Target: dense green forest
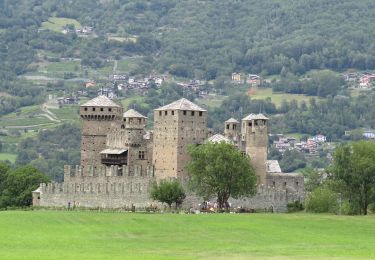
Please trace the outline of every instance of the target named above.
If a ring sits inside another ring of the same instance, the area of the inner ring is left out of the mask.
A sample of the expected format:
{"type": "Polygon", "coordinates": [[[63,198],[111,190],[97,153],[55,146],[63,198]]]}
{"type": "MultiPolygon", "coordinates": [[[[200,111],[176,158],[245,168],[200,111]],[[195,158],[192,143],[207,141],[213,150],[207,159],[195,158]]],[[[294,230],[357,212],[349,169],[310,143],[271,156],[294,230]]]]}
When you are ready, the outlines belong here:
{"type": "MultiPolygon", "coordinates": [[[[105,77],[112,71],[109,64],[114,60],[122,61],[130,57],[139,59],[137,66],[129,67],[129,75],[148,75],[152,73],[166,73],[179,78],[208,80],[202,89],[221,95],[223,101],[220,106],[209,106],[209,127],[221,132],[225,120],[231,117],[241,118],[249,113],[264,113],[271,118],[271,128],[273,133],[325,134],[329,140],[337,141],[345,139],[344,131],[362,128],[375,128],[374,92],[370,91],[365,95],[353,96],[339,73],[349,70],[362,71],[375,69],[375,37],[374,33],[375,2],[368,0],[303,0],[295,1],[267,0],[263,1],[247,0],[222,1],[216,0],[135,0],[77,1],[61,0],[0,0],[0,116],[14,111],[19,112],[19,108],[44,102],[48,94],[69,92],[71,84],[64,79],[77,77],[75,69],[85,73],[110,67],[105,77]],[[231,72],[252,73],[259,74],[268,80],[263,86],[279,93],[304,94],[312,97],[309,102],[285,101],[279,106],[271,99],[255,99],[232,89],[237,87],[229,84],[231,72]],[[23,78],[25,74],[32,74],[45,64],[63,61],[76,60],[73,70],[62,78],[43,84],[23,78]],[[61,28],[51,29],[56,23],[55,18],[66,19],[73,22],[66,27],[73,29],[68,33],[62,33],[61,28]],[[74,30],[77,25],[93,27],[93,34],[81,35],[74,30]]],[[[34,139],[23,139],[12,153],[18,153],[17,165],[31,163],[40,170],[51,169],[51,179],[60,179],[55,173],[60,172],[64,163],[74,164],[78,162],[79,131],[76,126],[63,125],[55,130],[40,131],[34,139]],[[74,136],[72,140],[56,141],[61,134],[74,136]],[[58,144],[64,150],[53,150],[58,144]]],[[[169,81],[161,89],[152,88],[139,100],[135,99],[126,105],[138,110],[149,117],[149,127],[152,128],[152,109],[182,97],[197,99],[197,93],[184,90],[169,81]]],[[[97,89],[89,91],[90,98],[97,94],[97,89]]],[[[138,94],[127,92],[126,99],[138,94]]],[[[100,82],[103,86],[109,82],[100,82]]]]}
{"type": "Polygon", "coordinates": [[[337,70],[352,68],[362,70],[375,68],[374,35],[370,33],[374,29],[375,3],[369,0],[354,1],[326,0],[283,1],[277,0],[257,1],[253,0],[233,1],[213,1],[143,0],[131,1],[127,0],[97,1],[25,0],[9,1],[0,1],[1,55],[1,79],[10,79],[30,69],[30,65],[35,59],[37,50],[46,50],[57,53],[62,57],[77,57],[82,59],[82,64],[89,66],[103,66],[107,58],[119,58],[123,55],[141,54],[151,56],[147,61],[156,69],[180,76],[213,79],[220,75],[228,75],[235,70],[269,75],[290,72],[298,75],[313,69],[327,68],[337,70]],[[75,33],[67,34],[41,29],[41,24],[53,16],[77,19],[81,24],[93,27],[97,37],[89,38],[77,37],[75,33]],[[137,41],[112,41],[105,36],[110,33],[125,37],[136,36],[137,41]]]}

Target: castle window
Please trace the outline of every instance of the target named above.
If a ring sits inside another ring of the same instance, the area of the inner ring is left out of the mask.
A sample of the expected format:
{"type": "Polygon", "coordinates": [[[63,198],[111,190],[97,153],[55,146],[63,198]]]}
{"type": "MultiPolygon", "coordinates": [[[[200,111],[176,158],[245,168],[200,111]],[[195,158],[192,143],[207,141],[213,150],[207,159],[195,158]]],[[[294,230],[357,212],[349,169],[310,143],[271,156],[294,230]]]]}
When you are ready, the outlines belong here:
{"type": "Polygon", "coordinates": [[[145,151],[139,151],[139,159],[144,160],[145,158],[145,151]]]}
{"type": "Polygon", "coordinates": [[[84,111],[87,111],[87,107],[86,108],[85,106],[84,111]]]}
{"type": "Polygon", "coordinates": [[[187,111],[185,109],[183,112],[183,115],[186,115],[187,111]]]}
{"type": "Polygon", "coordinates": [[[300,185],[299,184],[299,182],[296,182],[296,186],[300,185]]]}
{"type": "Polygon", "coordinates": [[[165,111],[165,115],[168,115],[168,111],[165,111]]]}
{"type": "Polygon", "coordinates": [[[230,125],[229,127],[229,123],[226,127],[226,129],[229,129],[230,125]]]}
{"type": "Polygon", "coordinates": [[[102,108],[100,108],[100,111],[104,111],[104,109],[102,108]]]}
{"type": "Polygon", "coordinates": [[[201,110],[199,113],[199,116],[202,116],[203,114],[203,112],[201,110]]]}
{"type": "Polygon", "coordinates": [[[236,124],[234,124],[232,128],[233,128],[234,131],[236,128],[236,124]]]}
{"type": "Polygon", "coordinates": [[[159,111],[159,116],[162,116],[162,111],[159,111]]]}
{"type": "Polygon", "coordinates": [[[141,123],[141,119],[139,117],[138,122],[140,125],[141,123]]]}
{"type": "Polygon", "coordinates": [[[191,116],[194,116],[195,112],[194,114],[194,111],[191,111],[191,116]]]}
{"type": "Polygon", "coordinates": [[[277,186],[276,185],[275,181],[273,181],[273,187],[277,186]]]}
{"type": "Polygon", "coordinates": [[[252,124],[251,121],[250,123],[249,121],[248,126],[250,126],[251,128],[252,124]]]}
{"type": "Polygon", "coordinates": [[[172,115],[174,115],[174,111],[171,111],[172,115]]]}
{"type": "Polygon", "coordinates": [[[121,129],[125,129],[125,126],[123,125],[121,125],[121,129]]]}
{"type": "Polygon", "coordinates": [[[112,108],[108,108],[108,111],[111,112],[112,110],[112,108]]]}
{"type": "Polygon", "coordinates": [[[92,111],[95,111],[95,107],[94,108],[93,106],[92,111]]]}
{"type": "Polygon", "coordinates": [[[284,183],[284,187],[286,187],[287,183],[285,181],[284,183]]]}

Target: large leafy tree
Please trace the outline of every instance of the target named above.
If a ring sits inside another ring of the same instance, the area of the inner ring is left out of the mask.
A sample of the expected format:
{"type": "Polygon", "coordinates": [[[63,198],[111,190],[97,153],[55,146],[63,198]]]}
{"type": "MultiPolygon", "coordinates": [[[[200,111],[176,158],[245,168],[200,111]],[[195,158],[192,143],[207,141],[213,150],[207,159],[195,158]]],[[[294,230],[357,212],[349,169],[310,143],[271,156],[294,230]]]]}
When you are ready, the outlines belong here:
{"type": "Polygon", "coordinates": [[[332,171],[334,179],[342,181],[345,185],[343,192],[347,195],[350,202],[353,206],[358,206],[360,214],[367,214],[368,205],[374,201],[375,179],[375,142],[362,141],[340,146],[335,151],[332,171]]]}
{"type": "Polygon", "coordinates": [[[172,180],[170,181],[166,180],[162,180],[159,184],[156,183],[152,186],[150,194],[152,199],[168,204],[168,205],[170,209],[173,203],[177,204],[176,205],[176,208],[182,203],[186,196],[183,188],[180,183],[176,180],[172,180]]]}
{"type": "Polygon", "coordinates": [[[225,142],[215,143],[209,142],[199,146],[189,146],[189,152],[191,159],[187,166],[190,177],[190,184],[193,190],[199,195],[206,199],[216,196],[219,208],[224,208],[227,204],[229,197],[237,198],[243,196],[250,196],[256,193],[256,179],[255,171],[251,164],[249,157],[245,156],[233,145],[225,142]]]}
{"type": "Polygon", "coordinates": [[[32,199],[32,191],[36,189],[40,183],[45,183],[49,181],[48,177],[42,173],[32,166],[28,165],[21,167],[17,168],[8,172],[4,184],[4,189],[1,195],[1,203],[0,207],[13,206],[27,206],[31,205],[32,199]]]}

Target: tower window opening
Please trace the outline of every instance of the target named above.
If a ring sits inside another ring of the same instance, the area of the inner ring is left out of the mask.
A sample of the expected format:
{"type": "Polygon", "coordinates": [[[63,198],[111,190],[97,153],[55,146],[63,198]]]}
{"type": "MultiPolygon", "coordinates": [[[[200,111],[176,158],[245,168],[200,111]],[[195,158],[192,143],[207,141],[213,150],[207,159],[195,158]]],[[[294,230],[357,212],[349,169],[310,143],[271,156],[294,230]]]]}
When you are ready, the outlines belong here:
{"type": "Polygon", "coordinates": [[[172,109],[171,114],[174,115],[174,111],[172,109]]]}
{"type": "Polygon", "coordinates": [[[85,106],[84,111],[87,111],[87,107],[86,108],[85,106]]]}
{"type": "Polygon", "coordinates": [[[104,108],[100,108],[100,111],[104,111],[104,108]]]}
{"type": "Polygon", "coordinates": [[[112,110],[112,108],[108,108],[108,111],[111,112],[112,110]]]}
{"type": "Polygon", "coordinates": [[[202,116],[203,114],[203,112],[201,110],[199,113],[199,116],[202,116]]]}
{"type": "Polygon", "coordinates": [[[145,151],[139,151],[139,159],[144,160],[145,158],[145,151]]]}
{"type": "Polygon", "coordinates": [[[193,111],[191,111],[191,116],[194,116],[195,112],[193,111]]]}
{"type": "Polygon", "coordinates": [[[168,111],[165,111],[165,115],[168,115],[168,111]]]}
{"type": "Polygon", "coordinates": [[[236,129],[236,125],[234,124],[232,127],[233,131],[234,130],[236,129]]]}
{"type": "Polygon", "coordinates": [[[93,106],[92,111],[95,111],[95,107],[94,108],[93,106]]]}
{"type": "Polygon", "coordinates": [[[226,127],[226,129],[229,129],[229,123],[226,127]]]}
{"type": "Polygon", "coordinates": [[[183,115],[186,115],[187,111],[185,109],[183,112],[183,115]]]}
{"type": "Polygon", "coordinates": [[[159,111],[159,116],[162,116],[162,111],[159,111]]]}

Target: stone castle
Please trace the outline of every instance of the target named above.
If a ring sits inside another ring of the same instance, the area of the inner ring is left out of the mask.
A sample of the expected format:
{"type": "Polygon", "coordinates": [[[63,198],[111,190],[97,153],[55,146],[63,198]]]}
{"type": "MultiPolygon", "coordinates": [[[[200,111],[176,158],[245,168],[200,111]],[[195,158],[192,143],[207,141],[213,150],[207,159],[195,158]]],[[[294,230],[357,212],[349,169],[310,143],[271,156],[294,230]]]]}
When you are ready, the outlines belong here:
{"type": "MultiPolygon", "coordinates": [[[[41,184],[39,188],[33,192],[33,205],[42,206],[67,206],[69,202],[77,206],[90,207],[119,208],[124,207],[146,207],[156,203],[149,198],[149,187],[153,182],[171,178],[176,178],[186,183],[188,176],[185,166],[189,158],[186,147],[191,144],[201,144],[208,141],[215,142],[230,142],[237,146],[243,153],[249,156],[255,168],[258,179],[258,194],[251,198],[231,199],[232,206],[267,209],[271,208],[276,211],[284,211],[288,202],[303,199],[304,189],[304,178],[298,174],[292,174],[282,173],[277,161],[267,160],[268,134],[268,118],[261,114],[250,114],[240,122],[232,118],[224,122],[224,135],[218,134],[211,136],[207,128],[207,110],[204,109],[184,98],[154,110],[154,131],[146,131],[147,118],[133,109],[123,112],[123,108],[105,96],[99,96],[80,106],[80,115],[82,123],[81,164],[74,167],[64,166],[64,183],[55,183],[41,184]]],[[[182,206],[195,207],[204,200],[190,193],[182,206]]]]}

